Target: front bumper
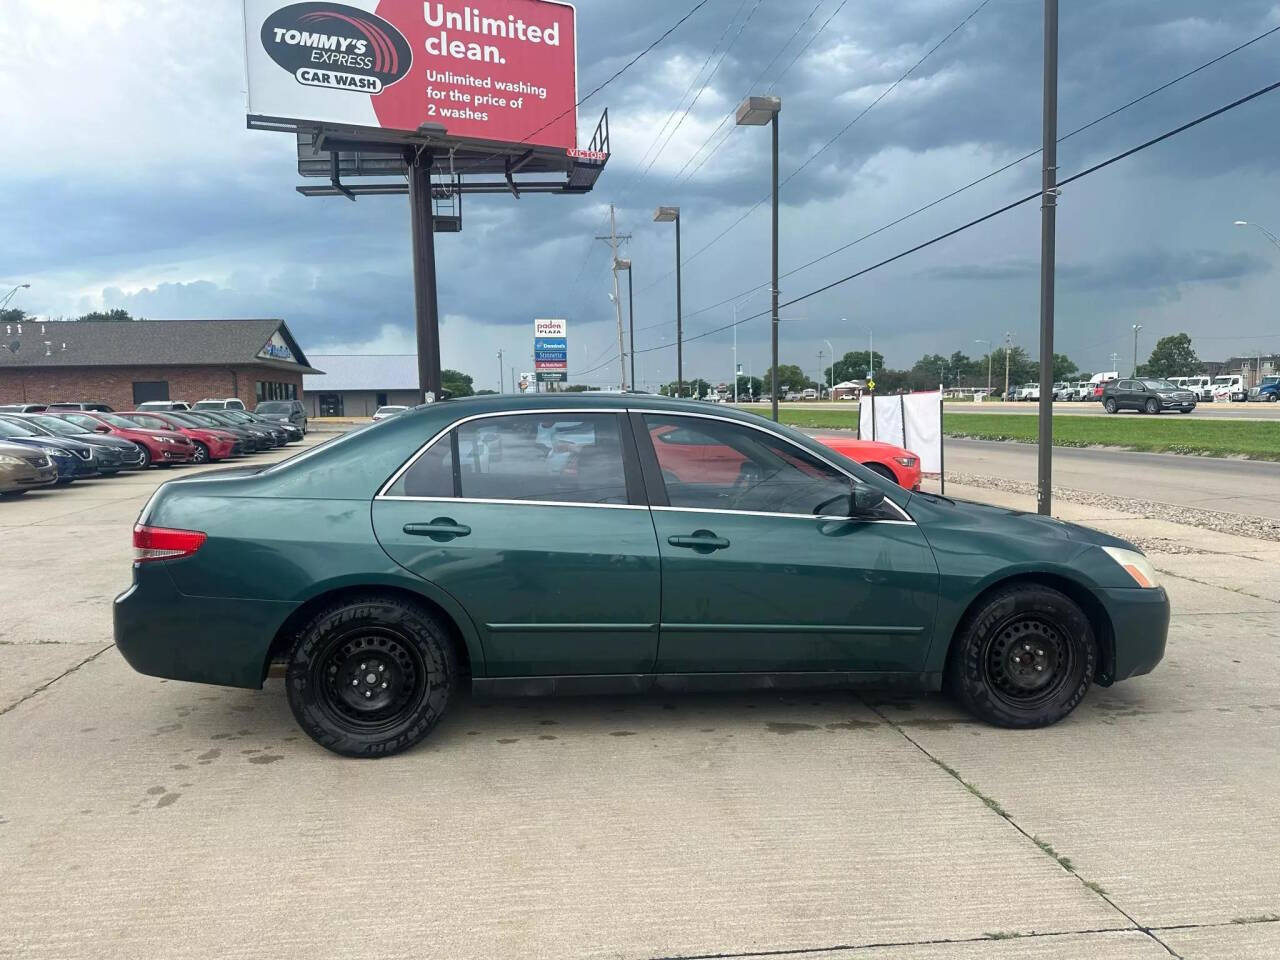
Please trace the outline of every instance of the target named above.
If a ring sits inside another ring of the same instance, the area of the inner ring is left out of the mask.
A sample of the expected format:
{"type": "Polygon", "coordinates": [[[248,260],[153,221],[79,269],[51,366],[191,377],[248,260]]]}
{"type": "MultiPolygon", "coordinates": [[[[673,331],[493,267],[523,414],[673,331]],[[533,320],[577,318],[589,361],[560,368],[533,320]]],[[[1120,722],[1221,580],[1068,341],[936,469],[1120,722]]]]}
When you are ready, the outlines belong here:
{"type": "Polygon", "coordinates": [[[98,475],[98,469],[94,462],[85,460],[74,454],[64,457],[50,457],[56,470],[58,480],[84,479],[93,477],[98,475]]]}
{"type": "Polygon", "coordinates": [[[271,641],[296,604],[288,602],[196,597],[179,593],[166,566],[184,560],[134,564],[134,585],[113,600],[114,641],[129,665],[141,673],[162,678],[259,689],[264,681],[271,641]]]}
{"type": "Polygon", "coordinates": [[[1149,673],[1158,665],[1165,653],[1170,617],[1170,605],[1167,594],[1163,587],[1152,589],[1122,588],[1103,589],[1099,591],[1113,628],[1114,655],[1109,681],[1117,681],[1149,673]]]}

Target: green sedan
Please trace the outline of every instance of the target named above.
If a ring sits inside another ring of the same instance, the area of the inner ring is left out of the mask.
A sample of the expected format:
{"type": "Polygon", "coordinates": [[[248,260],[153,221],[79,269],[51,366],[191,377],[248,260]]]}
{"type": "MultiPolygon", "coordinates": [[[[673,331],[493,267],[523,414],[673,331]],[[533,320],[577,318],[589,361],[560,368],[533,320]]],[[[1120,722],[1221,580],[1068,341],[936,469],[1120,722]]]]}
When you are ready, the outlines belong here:
{"type": "Polygon", "coordinates": [[[135,670],[160,677],[259,689],[274,661],[284,663],[288,701],[301,727],[322,746],[344,755],[382,756],[409,748],[435,727],[461,684],[494,695],[824,687],[947,690],[976,717],[1008,728],[1040,727],[1068,716],[1090,688],[1150,672],[1164,655],[1169,601],[1146,557],[1124,540],[1045,517],[905,490],[796,431],[749,414],[656,397],[581,395],[488,396],[423,406],[340,437],[273,466],[232,468],[165,483],[144,508],[134,533],[133,585],[113,602],[117,647],[135,670]]]}

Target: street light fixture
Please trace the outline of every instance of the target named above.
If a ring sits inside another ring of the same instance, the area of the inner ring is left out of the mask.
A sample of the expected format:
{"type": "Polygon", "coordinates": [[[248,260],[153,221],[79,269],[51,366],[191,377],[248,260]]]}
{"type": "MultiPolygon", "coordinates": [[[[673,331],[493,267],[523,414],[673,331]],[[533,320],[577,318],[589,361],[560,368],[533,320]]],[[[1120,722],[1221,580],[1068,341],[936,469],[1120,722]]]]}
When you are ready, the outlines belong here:
{"type": "Polygon", "coordinates": [[[1236,220],[1233,225],[1240,226],[1251,226],[1257,229],[1265,235],[1271,243],[1280,249],[1280,238],[1268,229],[1257,223],[1244,220],[1236,220]]]}
{"type": "Polygon", "coordinates": [[[781,108],[781,98],[774,96],[757,97],[749,96],[742,101],[736,112],[736,123],[740,125],[757,126],[770,125],[772,130],[772,293],[771,357],[772,361],[771,384],[772,418],[776,423],[779,419],[777,390],[779,303],[779,236],[778,159],[779,155],[778,118],[781,108]]]}
{"type": "Polygon", "coordinates": [[[681,251],[680,208],[676,206],[659,206],[654,212],[653,222],[674,222],[676,239],[676,309],[677,313],[676,324],[677,370],[677,398],[683,395],[682,359],[682,308],[681,251]]]}
{"type": "Polygon", "coordinates": [[[14,286],[4,298],[3,300],[0,300],[0,309],[5,308],[9,302],[17,292],[20,289],[29,289],[30,285],[29,283],[21,283],[14,286]]]}

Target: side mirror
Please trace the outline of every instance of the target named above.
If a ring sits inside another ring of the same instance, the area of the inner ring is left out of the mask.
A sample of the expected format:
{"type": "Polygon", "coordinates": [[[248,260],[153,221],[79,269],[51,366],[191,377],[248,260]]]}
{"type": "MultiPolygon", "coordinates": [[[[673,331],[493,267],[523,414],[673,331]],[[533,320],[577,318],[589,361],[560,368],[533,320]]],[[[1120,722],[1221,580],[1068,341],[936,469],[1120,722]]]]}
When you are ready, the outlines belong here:
{"type": "Polygon", "coordinates": [[[854,517],[863,516],[874,512],[883,504],[885,497],[881,491],[869,485],[851,481],[850,504],[850,516],[854,517]]]}

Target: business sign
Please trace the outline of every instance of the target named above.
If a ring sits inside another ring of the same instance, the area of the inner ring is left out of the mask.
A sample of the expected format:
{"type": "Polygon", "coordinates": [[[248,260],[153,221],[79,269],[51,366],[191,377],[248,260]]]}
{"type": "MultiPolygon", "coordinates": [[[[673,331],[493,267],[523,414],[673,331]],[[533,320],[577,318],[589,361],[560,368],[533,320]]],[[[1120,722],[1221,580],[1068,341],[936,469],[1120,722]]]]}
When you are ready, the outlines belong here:
{"type": "Polygon", "coordinates": [[[536,374],[537,382],[542,383],[559,383],[566,382],[568,374],[564,371],[558,371],[538,370],[536,374]]]}
{"type": "Polygon", "coordinates": [[[423,124],[443,126],[450,137],[576,149],[576,31],[574,6],[557,0],[353,0],[345,3],[244,0],[249,115],[414,132],[423,124]]]}
{"type": "Polygon", "coordinates": [[[518,384],[519,389],[522,393],[526,392],[535,381],[535,374],[532,372],[522,372],[518,384]]]}
{"type": "Polygon", "coordinates": [[[264,346],[257,354],[258,358],[278,360],[297,363],[296,358],[280,333],[276,330],[264,346]]]}
{"type": "Polygon", "coordinates": [[[566,338],[567,322],[563,319],[535,319],[534,323],[535,327],[535,340],[543,338],[554,338],[562,340],[566,338]]]}
{"type": "Polygon", "coordinates": [[[563,319],[549,319],[541,318],[534,321],[534,365],[539,383],[555,383],[564,382],[567,378],[568,363],[567,336],[567,322],[563,319]]]}
{"type": "Polygon", "coordinates": [[[549,338],[535,337],[534,346],[535,351],[558,351],[562,352],[567,351],[567,339],[563,337],[555,338],[549,338]]]}

